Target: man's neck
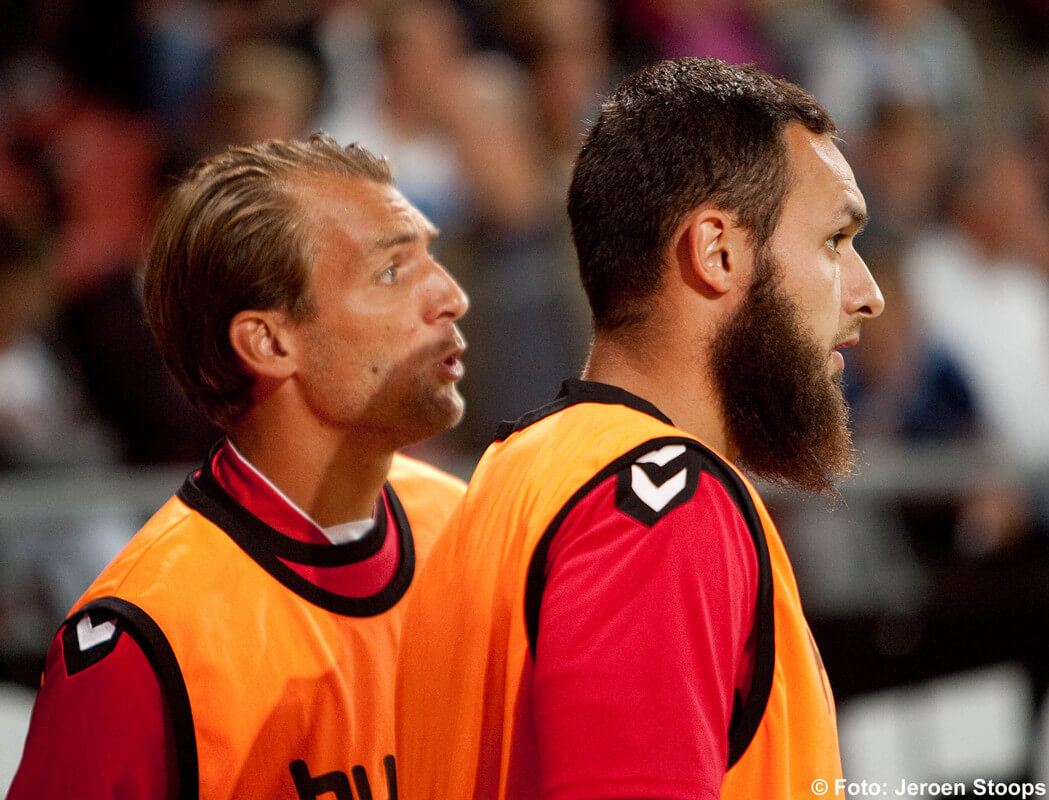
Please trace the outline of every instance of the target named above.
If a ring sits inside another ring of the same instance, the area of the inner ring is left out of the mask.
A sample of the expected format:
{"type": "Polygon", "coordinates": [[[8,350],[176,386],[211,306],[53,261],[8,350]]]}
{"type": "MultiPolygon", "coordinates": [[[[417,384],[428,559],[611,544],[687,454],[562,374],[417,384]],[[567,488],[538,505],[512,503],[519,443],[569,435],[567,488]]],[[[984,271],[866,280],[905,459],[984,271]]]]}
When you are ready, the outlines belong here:
{"type": "Polygon", "coordinates": [[[735,454],[726,430],[714,382],[701,366],[676,357],[668,348],[649,348],[618,343],[614,339],[597,335],[583,374],[583,379],[617,386],[651,403],[672,420],[675,426],[695,436],[706,445],[730,460],[735,454]]]}
{"type": "Polygon", "coordinates": [[[255,420],[242,420],[228,433],[239,452],[261,473],[320,526],[324,528],[372,516],[392,461],[393,451],[370,446],[368,442],[351,442],[350,437],[291,430],[291,426],[258,425],[255,420]]]}

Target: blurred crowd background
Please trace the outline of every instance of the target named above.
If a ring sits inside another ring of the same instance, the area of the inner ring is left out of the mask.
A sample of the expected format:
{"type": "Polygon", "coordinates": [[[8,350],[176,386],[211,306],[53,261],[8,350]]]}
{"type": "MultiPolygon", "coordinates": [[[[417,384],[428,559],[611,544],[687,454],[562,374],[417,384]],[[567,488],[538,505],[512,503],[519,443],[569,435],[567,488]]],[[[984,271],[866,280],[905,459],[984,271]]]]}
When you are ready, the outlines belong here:
{"type": "Polygon", "coordinates": [[[857,244],[887,297],[887,311],[848,355],[846,391],[852,406],[861,469],[836,501],[805,500],[768,486],[839,701],[847,770],[859,778],[1042,777],[1049,774],[1041,715],[1049,674],[1049,221],[1049,5],[1043,0],[14,0],[0,3],[0,678],[32,695],[48,640],[71,602],[219,434],[184,401],[160,363],[141,315],[140,272],[154,201],[196,159],[231,144],[324,131],[390,156],[400,189],[441,228],[437,255],[469,292],[466,419],[459,429],[416,448],[417,454],[466,477],[497,424],[549,399],[586,358],[588,316],[576,276],[563,197],[581,135],[606,92],[637,67],[663,57],[706,55],[759,65],[810,89],[831,111],[868,203],[872,222],[857,244]]]}

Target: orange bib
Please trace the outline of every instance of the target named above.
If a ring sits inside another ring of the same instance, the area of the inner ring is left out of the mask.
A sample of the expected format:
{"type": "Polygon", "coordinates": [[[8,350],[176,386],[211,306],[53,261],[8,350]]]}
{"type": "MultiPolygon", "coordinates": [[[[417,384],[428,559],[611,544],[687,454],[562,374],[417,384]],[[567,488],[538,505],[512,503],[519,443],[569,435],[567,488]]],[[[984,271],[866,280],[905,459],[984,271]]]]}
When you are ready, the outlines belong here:
{"type": "Polygon", "coordinates": [[[228,533],[219,493],[201,488],[202,477],[190,478],[178,495],[160,509],[79,600],[74,609],[93,608],[116,613],[128,620],[159,674],[174,725],[182,798],[232,798],[363,797],[387,798],[388,787],[395,787],[393,703],[395,671],[406,593],[413,579],[417,560],[425,557],[439,528],[462,492],[462,483],[428,466],[397,456],[391,470],[387,492],[394,519],[386,535],[400,535],[401,559],[392,582],[378,594],[336,611],[300,596],[246,553],[228,533]]]}
{"type": "Polygon", "coordinates": [[[560,401],[526,418],[487,450],[476,469],[467,492],[420,575],[406,620],[397,688],[398,773],[405,800],[523,800],[521,774],[534,773],[534,743],[528,742],[529,684],[545,547],[576,500],[602,476],[610,476],[646,450],[674,443],[701,449],[749,524],[758,555],[759,587],[755,616],[757,651],[749,699],[737,707],[730,730],[730,767],[723,780],[722,797],[742,800],[812,798],[811,782],[820,777],[832,785],[841,772],[833,702],[819,656],[803,616],[792,570],[777,532],[753,486],[741,474],[686,433],[661,420],[646,402],[620,392],[638,403],[640,410],[608,401],[560,401]]]}

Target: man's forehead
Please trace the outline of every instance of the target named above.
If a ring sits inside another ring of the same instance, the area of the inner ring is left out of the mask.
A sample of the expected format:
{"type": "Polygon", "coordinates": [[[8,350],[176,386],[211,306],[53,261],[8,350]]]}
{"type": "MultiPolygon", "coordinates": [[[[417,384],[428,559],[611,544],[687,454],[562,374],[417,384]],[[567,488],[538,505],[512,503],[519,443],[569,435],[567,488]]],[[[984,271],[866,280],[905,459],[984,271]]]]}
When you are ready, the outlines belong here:
{"type": "Polygon", "coordinates": [[[808,182],[815,188],[840,195],[852,206],[864,209],[865,205],[851,167],[829,134],[816,134],[797,122],[787,126],[784,133],[796,184],[808,182]]]}
{"type": "Polygon", "coordinates": [[[335,206],[346,205],[355,205],[360,206],[370,202],[378,202],[385,199],[391,193],[399,194],[394,187],[373,180],[365,176],[347,175],[332,173],[308,173],[290,176],[288,181],[291,191],[302,201],[308,203],[326,202],[335,206]]]}
{"type": "Polygon", "coordinates": [[[401,235],[407,228],[431,237],[436,235],[436,230],[427,218],[392,184],[375,181],[367,177],[325,174],[305,177],[291,185],[307,217],[312,216],[328,224],[339,223],[362,234],[368,241],[361,243],[366,247],[376,241],[401,235]]]}

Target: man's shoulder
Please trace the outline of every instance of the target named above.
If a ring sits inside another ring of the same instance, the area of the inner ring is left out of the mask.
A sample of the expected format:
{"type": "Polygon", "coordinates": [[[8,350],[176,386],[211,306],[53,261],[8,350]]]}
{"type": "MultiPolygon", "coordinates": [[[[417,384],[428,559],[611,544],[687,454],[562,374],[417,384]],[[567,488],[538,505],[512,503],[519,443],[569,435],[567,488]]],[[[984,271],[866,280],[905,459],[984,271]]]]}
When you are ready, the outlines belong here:
{"type": "Polygon", "coordinates": [[[71,616],[58,632],[47,654],[42,685],[37,697],[21,763],[11,788],[11,798],[48,797],[112,798],[113,787],[143,786],[140,796],[163,797],[168,778],[165,750],[169,735],[166,731],[166,700],[155,668],[131,621],[106,609],[86,609],[71,616]],[[111,754],[118,753],[125,757],[114,759],[111,754]]]}
{"type": "Polygon", "coordinates": [[[142,622],[152,621],[169,636],[178,618],[170,609],[186,608],[204,597],[221,596],[228,592],[231,570],[247,569],[252,575],[254,555],[243,547],[244,536],[234,538],[230,521],[213,515],[210,508],[198,508],[180,492],[159,509],[135,534],[91,583],[73,606],[73,612],[102,600],[122,603],[121,612],[126,620],[134,611],[133,607],[141,610],[142,622]]]}
{"type": "Polygon", "coordinates": [[[760,527],[754,503],[743,479],[727,461],[692,437],[662,437],[643,442],[615,459],[591,480],[588,495],[595,495],[599,486],[606,485],[613,491],[611,497],[616,511],[649,529],[671,516],[688,521],[699,511],[707,518],[712,507],[723,521],[735,528],[740,521],[756,529],[760,527]]]}
{"type": "Polygon", "coordinates": [[[507,485],[518,487],[521,492],[539,491],[548,501],[566,491],[570,493],[606,478],[649,450],[656,450],[666,443],[689,440],[688,434],[646,410],[613,400],[631,396],[617,389],[617,394],[607,398],[595,391],[574,402],[566,398],[523,417],[511,427],[509,423],[484,453],[471,479],[471,490],[505,492],[507,485]]]}
{"type": "Polygon", "coordinates": [[[461,479],[427,462],[396,452],[393,458],[388,478],[395,488],[425,489],[429,492],[444,495],[457,500],[466,489],[466,483],[461,479]]]}
{"type": "Polygon", "coordinates": [[[408,522],[415,536],[418,554],[422,557],[429,549],[426,543],[431,541],[450,516],[466,490],[465,482],[425,462],[399,454],[395,454],[388,476],[388,482],[407,516],[408,522]]]}
{"type": "MultiPolygon", "coordinates": [[[[700,478],[704,471],[705,452],[687,442],[647,442],[624,456],[616,472],[615,505],[618,510],[645,526],[651,527],[679,507],[697,499],[700,478]]],[[[709,495],[709,489],[702,494],[709,495]]]]}
{"type": "Polygon", "coordinates": [[[616,508],[649,528],[689,500],[704,503],[726,500],[750,523],[758,523],[753,499],[741,474],[725,459],[689,433],[641,409],[610,403],[585,403],[564,408],[532,421],[488,448],[472,478],[467,497],[505,496],[508,491],[540,498],[544,507],[561,510],[554,522],[560,522],[576,505],[591,503],[599,488],[614,485],[616,508]]]}
{"type": "Polygon", "coordinates": [[[525,603],[530,642],[537,641],[540,609],[549,580],[573,580],[572,574],[597,569],[598,574],[629,576],[629,582],[638,587],[661,583],[669,590],[701,599],[712,587],[701,580],[709,565],[720,576],[716,582],[736,597],[751,597],[755,594],[763,537],[759,519],[740,476],[725,461],[691,437],[673,437],[644,441],[612,461],[581,488],[544,530],[531,556],[525,603]]]}

